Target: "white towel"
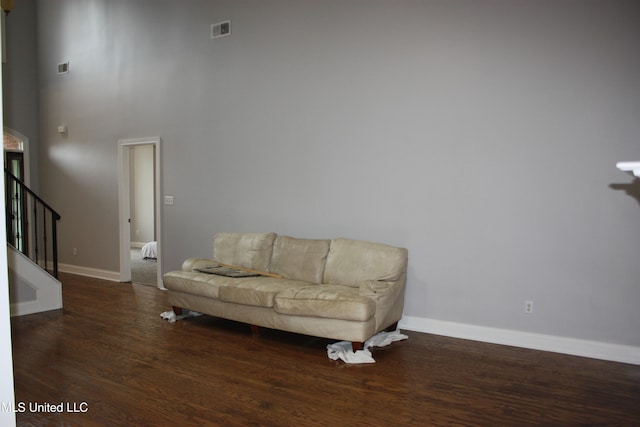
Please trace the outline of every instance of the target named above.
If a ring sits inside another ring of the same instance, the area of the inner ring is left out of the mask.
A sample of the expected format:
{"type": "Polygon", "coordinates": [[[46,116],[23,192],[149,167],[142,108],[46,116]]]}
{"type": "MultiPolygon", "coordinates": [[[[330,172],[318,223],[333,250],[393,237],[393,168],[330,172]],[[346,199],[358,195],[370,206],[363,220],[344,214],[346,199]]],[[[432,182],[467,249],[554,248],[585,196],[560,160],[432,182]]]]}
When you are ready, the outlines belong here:
{"type": "Polygon", "coordinates": [[[172,311],[161,312],[160,317],[163,319],[168,320],[169,323],[174,323],[176,320],[176,314],[172,311]]]}
{"type": "Polygon", "coordinates": [[[351,342],[343,341],[327,345],[327,351],[328,357],[332,360],[340,359],[349,364],[376,363],[369,349],[371,347],[382,347],[387,346],[393,342],[401,340],[408,339],[407,335],[401,334],[399,330],[389,332],[380,332],[372,337],[364,343],[364,349],[353,352],[351,342]]]}
{"type": "Polygon", "coordinates": [[[180,320],[185,318],[192,317],[200,316],[202,314],[197,312],[184,309],[183,308],[182,314],[178,316],[172,311],[167,311],[160,314],[160,317],[163,319],[168,320],[169,323],[173,323],[177,320],[180,320]]]}
{"type": "Polygon", "coordinates": [[[368,349],[358,350],[353,353],[351,342],[345,341],[327,345],[327,351],[328,357],[332,360],[340,359],[347,363],[355,364],[370,363],[376,363],[368,349]]]}

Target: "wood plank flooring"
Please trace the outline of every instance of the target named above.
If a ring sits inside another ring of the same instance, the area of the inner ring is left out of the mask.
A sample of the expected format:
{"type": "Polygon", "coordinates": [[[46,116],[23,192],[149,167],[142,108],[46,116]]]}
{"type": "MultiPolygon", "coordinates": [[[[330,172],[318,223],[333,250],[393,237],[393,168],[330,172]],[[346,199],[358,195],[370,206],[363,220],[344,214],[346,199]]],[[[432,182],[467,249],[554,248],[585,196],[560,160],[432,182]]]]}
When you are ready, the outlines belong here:
{"type": "Polygon", "coordinates": [[[629,426],[640,425],[640,366],[615,363],[404,331],[410,338],[373,352],[376,364],[355,366],[329,360],[325,352],[328,340],[264,329],[260,337],[252,337],[248,326],[207,316],[196,317],[171,324],[159,318],[160,313],[169,309],[164,292],[147,286],[116,283],[62,273],[64,310],[12,318],[13,348],[16,400],[25,410],[16,414],[19,426],[358,426],[362,425],[399,426],[467,426],[582,425],[629,426]],[[32,412],[29,407],[37,403],[55,405],[62,403],[82,412],[32,412]]]}

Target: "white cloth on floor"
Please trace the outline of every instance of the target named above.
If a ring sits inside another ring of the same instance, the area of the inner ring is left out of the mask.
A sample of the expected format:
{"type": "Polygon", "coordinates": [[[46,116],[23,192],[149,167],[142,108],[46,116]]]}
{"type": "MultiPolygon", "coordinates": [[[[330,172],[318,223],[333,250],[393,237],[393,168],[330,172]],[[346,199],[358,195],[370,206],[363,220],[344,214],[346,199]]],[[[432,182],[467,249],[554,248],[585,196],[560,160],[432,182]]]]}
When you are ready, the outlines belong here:
{"type": "Polygon", "coordinates": [[[332,360],[342,359],[345,363],[357,364],[368,363],[375,363],[371,353],[367,348],[353,352],[351,342],[345,341],[327,345],[327,356],[332,360]]]}
{"type": "Polygon", "coordinates": [[[399,330],[389,332],[381,332],[375,335],[365,342],[363,350],[358,350],[353,353],[351,341],[343,341],[327,345],[327,351],[328,357],[332,360],[340,359],[349,364],[376,363],[369,349],[371,347],[383,347],[388,345],[395,341],[408,339],[407,335],[401,334],[399,330]]]}
{"type": "Polygon", "coordinates": [[[176,314],[172,311],[168,311],[161,313],[160,317],[163,319],[168,320],[169,323],[174,323],[176,320],[176,314]]]}
{"type": "Polygon", "coordinates": [[[200,316],[202,314],[197,312],[184,309],[183,308],[182,314],[178,316],[172,311],[167,311],[160,314],[160,317],[163,319],[168,320],[169,323],[173,323],[177,320],[180,320],[185,318],[192,317],[200,316]]]}

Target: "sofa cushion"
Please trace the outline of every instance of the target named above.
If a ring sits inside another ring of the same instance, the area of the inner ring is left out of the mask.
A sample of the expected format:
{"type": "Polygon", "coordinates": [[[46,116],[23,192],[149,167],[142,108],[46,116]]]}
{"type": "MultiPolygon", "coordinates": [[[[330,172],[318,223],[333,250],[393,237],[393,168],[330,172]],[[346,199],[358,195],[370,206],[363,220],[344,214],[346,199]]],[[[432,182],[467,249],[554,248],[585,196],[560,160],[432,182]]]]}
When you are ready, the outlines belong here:
{"type": "Polygon", "coordinates": [[[281,275],[287,278],[315,283],[320,283],[322,282],[326,258],[329,250],[330,240],[301,239],[284,236],[277,236],[274,243],[270,271],[281,275]]]}
{"type": "Polygon", "coordinates": [[[230,302],[239,304],[272,308],[274,305],[274,299],[277,294],[286,289],[297,289],[310,286],[308,282],[274,278],[261,276],[261,277],[240,278],[234,279],[225,286],[219,288],[218,296],[221,301],[230,302]]]}
{"type": "Polygon", "coordinates": [[[397,281],[407,269],[407,250],[383,244],[339,238],[332,240],[325,267],[323,283],[340,284],[358,287],[360,282],[365,280],[386,281],[397,281]]]}
{"type": "Polygon", "coordinates": [[[176,291],[189,294],[202,296],[217,299],[219,296],[219,289],[233,280],[227,277],[209,274],[190,271],[173,271],[163,275],[163,283],[166,288],[172,291],[176,291]]]}
{"type": "Polygon", "coordinates": [[[276,237],[276,233],[219,233],[214,238],[213,253],[215,260],[221,263],[265,272],[269,271],[269,266],[272,253],[273,243],[276,237]]]}
{"type": "Polygon", "coordinates": [[[374,301],[358,294],[358,288],[339,285],[318,284],[301,288],[289,288],[276,295],[274,302],[274,311],[283,314],[310,317],[319,317],[358,321],[366,321],[374,315],[376,306],[374,301]]]}

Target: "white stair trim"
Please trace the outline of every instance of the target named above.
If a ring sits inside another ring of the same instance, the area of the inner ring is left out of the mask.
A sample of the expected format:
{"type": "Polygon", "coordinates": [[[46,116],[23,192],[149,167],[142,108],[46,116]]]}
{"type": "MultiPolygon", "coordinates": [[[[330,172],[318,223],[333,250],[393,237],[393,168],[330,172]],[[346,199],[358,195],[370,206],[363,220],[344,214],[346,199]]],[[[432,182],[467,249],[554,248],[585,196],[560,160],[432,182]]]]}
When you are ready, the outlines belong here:
{"type": "Polygon", "coordinates": [[[17,275],[31,285],[36,291],[36,300],[13,303],[10,304],[10,312],[12,317],[59,309],[63,308],[62,293],[62,283],[50,275],[26,256],[11,246],[7,244],[7,256],[9,269],[13,270],[17,275]]]}

